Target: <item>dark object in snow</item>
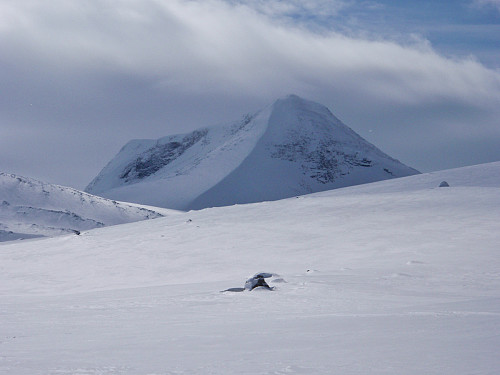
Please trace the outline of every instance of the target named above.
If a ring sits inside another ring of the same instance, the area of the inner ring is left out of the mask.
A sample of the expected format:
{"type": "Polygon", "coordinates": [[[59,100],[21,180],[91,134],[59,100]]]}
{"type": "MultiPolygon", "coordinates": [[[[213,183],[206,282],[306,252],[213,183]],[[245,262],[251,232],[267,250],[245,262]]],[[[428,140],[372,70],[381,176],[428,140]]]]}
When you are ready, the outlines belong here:
{"type": "MultiPolygon", "coordinates": [[[[246,290],[251,291],[257,288],[264,290],[274,290],[274,287],[271,287],[266,283],[265,278],[270,278],[274,276],[280,276],[275,274],[269,273],[258,273],[246,281],[244,288],[229,288],[220,292],[242,292],[246,290]]],[[[277,282],[286,282],[280,278],[275,280],[277,282]]]]}
{"type": "Polygon", "coordinates": [[[76,230],[72,230],[75,235],[79,235],[82,233],[80,231],[76,230]]]}
{"type": "Polygon", "coordinates": [[[251,278],[246,281],[245,285],[245,289],[252,290],[258,287],[261,287],[265,289],[272,290],[272,288],[266,283],[265,278],[269,278],[273,276],[273,274],[269,273],[258,273],[251,278]]]}
{"type": "Polygon", "coordinates": [[[446,181],[442,181],[439,185],[439,187],[450,187],[450,186],[446,181]]]}

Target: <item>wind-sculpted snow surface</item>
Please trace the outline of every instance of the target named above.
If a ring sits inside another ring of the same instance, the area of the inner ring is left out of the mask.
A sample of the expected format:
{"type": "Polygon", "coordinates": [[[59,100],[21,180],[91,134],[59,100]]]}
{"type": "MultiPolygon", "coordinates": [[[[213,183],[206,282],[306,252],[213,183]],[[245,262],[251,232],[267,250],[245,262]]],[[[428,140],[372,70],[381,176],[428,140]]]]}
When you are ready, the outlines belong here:
{"type": "Polygon", "coordinates": [[[485,165],[407,177],[277,201],[193,211],[151,220],[91,230],[80,235],[0,244],[0,373],[22,375],[148,375],[265,374],[418,375],[497,374],[500,367],[500,196],[500,162],[485,165]],[[273,291],[261,287],[244,289],[245,280],[255,278],[258,271],[273,291]],[[438,187],[444,179],[450,187],[438,187]]]}
{"type": "Polygon", "coordinates": [[[6,241],[81,232],[80,231],[113,225],[154,218],[163,216],[159,211],[117,202],[95,196],[73,189],[41,182],[36,180],[5,173],[0,173],[0,241],[6,241]]]}
{"type": "Polygon", "coordinates": [[[246,115],[242,120],[225,126],[201,129],[188,134],[165,137],[158,140],[136,140],[129,142],[87,187],[86,191],[109,198],[184,210],[272,200],[397,177],[412,175],[418,172],[391,158],[363,139],[340,121],[325,106],[291,95],[252,115],[246,115]]]}

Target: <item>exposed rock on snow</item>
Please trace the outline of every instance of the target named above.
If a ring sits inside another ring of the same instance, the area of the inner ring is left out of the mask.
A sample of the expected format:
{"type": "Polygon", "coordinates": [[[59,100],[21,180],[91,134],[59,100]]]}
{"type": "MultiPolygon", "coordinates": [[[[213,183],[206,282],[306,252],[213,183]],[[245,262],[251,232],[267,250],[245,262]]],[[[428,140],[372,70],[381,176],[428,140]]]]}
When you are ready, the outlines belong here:
{"type": "Polygon", "coordinates": [[[447,183],[449,182],[443,181],[439,184],[439,187],[449,187],[451,186],[447,183]]]}
{"type": "Polygon", "coordinates": [[[131,222],[164,216],[159,212],[145,208],[126,204],[98,197],[70,188],[41,182],[36,180],[5,173],[0,173],[0,195],[3,199],[0,203],[0,241],[6,241],[72,233],[76,234],[83,230],[87,230],[111,225],[131,222]]]}
{"type": "Polygon", "coordinates": [[[273,274],[269,273],[260,273],[256,274],[247,280],[245,284],[245,289],[251,291],[256,289],[257,288],[263,288],[268,290],[272,290],[272,288],[266,283],[265,279],[273,276],[273,274]]]}
{"type": "Polygon", "coordinates": [[[258,273],[253,276],[246,281],[243,288],[238,287],[234,288],[230,288],[220,292],[242,292],[246,290],[251,291],[260,289],[269,290],[274,290],[275,288],[269,286],[265,279],[272,278],[271,282],[280,283],[286,283],[286,281],[277,274],[271,273],[261,272],[263,273],[258,273]]]}
{"type": "Polygon", "coordinates": [[[201,129],[188,134],[168,136],[157,140],[134,140],[128,143],[86,188],[87,192],[109,198],[151,205],[185,210],[280,199],[304,194],[410,175],[419,173],[393,159],[362,138],[339,120],[325,106],[291,95],[252,115],[245,115],[242,120],[225,126],[201,129]]]}

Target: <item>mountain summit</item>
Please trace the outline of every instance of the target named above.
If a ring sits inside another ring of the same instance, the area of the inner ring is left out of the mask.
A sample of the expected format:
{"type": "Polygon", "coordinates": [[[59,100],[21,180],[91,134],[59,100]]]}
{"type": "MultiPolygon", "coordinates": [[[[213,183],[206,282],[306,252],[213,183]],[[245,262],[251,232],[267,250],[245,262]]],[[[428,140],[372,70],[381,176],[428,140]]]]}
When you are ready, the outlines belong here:
{"type": "Polygon", "coordinates": [[[224,126],[199,129],[187,134],[169,136],[154,140],[133,140],[126,144],[91,183],[86,188],[87,192],[113,199],[184,210],[281,199],[299,195],[420,173],[390,157],[365,140],[340,121],[323,105],[291,95],[254,114],[244,116],[242,120],[224,126]]]}

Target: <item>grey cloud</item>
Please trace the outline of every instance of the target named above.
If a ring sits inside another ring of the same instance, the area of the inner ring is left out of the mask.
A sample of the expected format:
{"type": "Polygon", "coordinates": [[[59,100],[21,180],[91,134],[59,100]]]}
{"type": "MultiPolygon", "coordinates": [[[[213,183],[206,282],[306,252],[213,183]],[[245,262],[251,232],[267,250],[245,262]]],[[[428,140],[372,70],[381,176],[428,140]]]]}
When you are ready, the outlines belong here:
{"type": "MultiPolygon", "coordinates": [[[[5,94],[0,98],[0,169],[83,188],[126,141],[132,138],[152,138],[235,119],[242,114],[256,110],[278,97],[292,92],[326,104],[347,124],[390,154],[417,168],[431,170],[467,162],[472,163],[500,157],[500,153],[479,147],[481,139],[500,146],[500,73],[486,68],[474,59],[451,59],[440,56],[424,39],[405,44],[382,40],[350,37],[331,31],[315,32],[303,27],[277,21],[268,12],[289,12],[299,8],[299,2],[289,2],[290,8],[264,11],[236,2],[215,1],[146,0],[139,2],[118,0],[111,3],[103,0],[34,2],[22,1],[1,3],[0,12],[9,20],[0,26],[0,76],[5,94]],[[468,159],[453,145],[470,146],[468,159]],[[450,151],[439,158],[445,144],[450,151]]],[[[320,11],[327,2],[311,1],[301,5],[320,11]]],[[[267,3],[279,7],[279,1],[267,3]]]]}

